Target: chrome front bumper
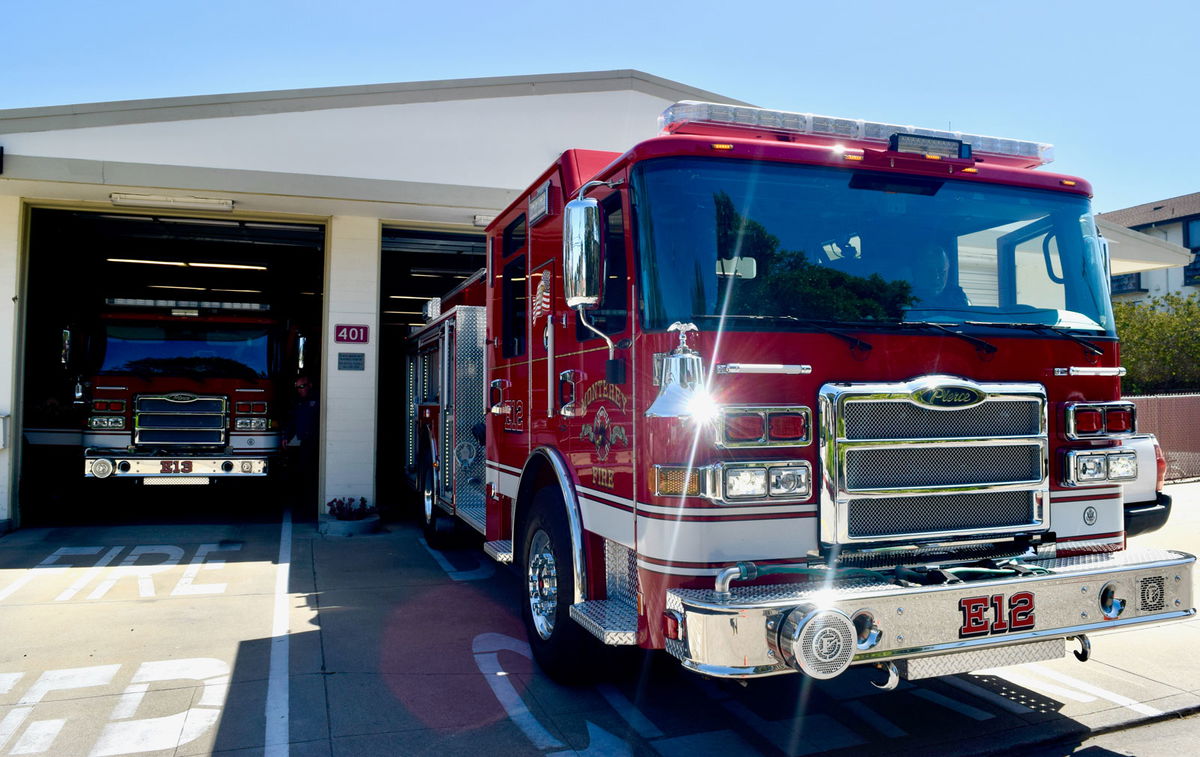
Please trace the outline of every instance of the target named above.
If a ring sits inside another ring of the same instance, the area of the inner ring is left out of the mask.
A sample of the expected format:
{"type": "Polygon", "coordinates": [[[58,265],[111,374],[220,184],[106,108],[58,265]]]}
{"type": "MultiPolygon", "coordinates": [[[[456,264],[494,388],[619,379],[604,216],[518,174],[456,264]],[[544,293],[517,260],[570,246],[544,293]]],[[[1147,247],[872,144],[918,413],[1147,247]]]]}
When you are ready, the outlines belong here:
{"type": "MultiPolygon", "coordinates": [[[[1195,614],[1192,589],[1193,555],[1166,550],[1128,550],[1123,552],[1024,563],[1050,570],[1048,574],[984,580],[937,586],[903,587],[885,580],[854,578],[819,584],[811,582],[733,588],[725,602],[712,590],[680,589],[668,591],[667,610],[679,622],[679,639],[667,639],[666,648],[688,668],[711,676],[741,678],[795,672],[799,667],[789,652],[797,649],[780,636],[802,639],[797,627],[802,618],[823,614],[844,619],[868,612],[877,631],[871,643],[861,634],[850,637],[849,665],[898,663],[904,660],[926,660],[899,666],[901,676],[915,679],[1062,656],[1063,643],[1045,643],[1109,629],[1179,619],[1195,614]],[[1112,617],[1107,617],[1099,597],[1108,585],[1125,606],[1112,617]],[[1014,595],[1033,594],[1029,613],[1021,603],[1017,624],[1011,614],[1014,595]]],[[[828,634],[824,640],[812,642],[811,650],[820,655],[817,644],[838,645],[828,634]]]]}
{"type": "Polygon", "coordinates": [[[158,456],[146,457],[123,454],[105,455],[92,450],[85,454],[84,468],[85,478],[133,478],[256,477],[267,476],[268,460],[263,457],[219,457],[210,455],[194,457],[184,455],[173,457],[158,456]]]}

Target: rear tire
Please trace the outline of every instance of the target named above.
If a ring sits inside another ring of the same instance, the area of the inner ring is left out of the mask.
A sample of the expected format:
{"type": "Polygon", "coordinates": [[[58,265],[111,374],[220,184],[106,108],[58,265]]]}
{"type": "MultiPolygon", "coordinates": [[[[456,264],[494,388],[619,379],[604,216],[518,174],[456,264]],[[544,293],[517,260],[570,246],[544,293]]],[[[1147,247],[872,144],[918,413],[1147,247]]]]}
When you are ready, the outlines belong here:
{"type": "Polygon", "coordinates": [[[599,643],[570,617],[569,609],[574,599],[575,577],[570,538],[561,494],[555,488],[543,488],[535,494],[524,528],[519,552],[525,585],[525,599],[522,603],[522,614],[533,656],[546,674],[555,681],[566,684],[585,683],[594,676],[597,660],[592,660],[601,649],[599,643]]]}
{"type": "Polygon", "coordinates": [[[426,542],[431,548],[442,550],[446,548],[451,544],[455,530],[455,521],[437,505],[434,484],[434,473],[431,465],[425,465],[422,469],[420,498],[422,531],[426,542]]]}

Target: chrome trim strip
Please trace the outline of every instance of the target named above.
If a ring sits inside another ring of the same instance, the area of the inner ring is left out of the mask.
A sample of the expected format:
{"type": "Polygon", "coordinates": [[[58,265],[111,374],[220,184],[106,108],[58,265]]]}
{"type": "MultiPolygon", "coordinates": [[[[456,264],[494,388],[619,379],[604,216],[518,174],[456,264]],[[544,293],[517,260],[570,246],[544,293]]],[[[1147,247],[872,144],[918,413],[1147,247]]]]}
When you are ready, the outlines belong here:
{"type": "Polygon", "coordinates": [[[698,493],[694,495],[662,494],[658,482],[659,472],[663,469],[676,470],[687,466],[656,465],[652,466],[655,473],[654,488],[655,496],[674,498],[692,496],[706,499],[716,504],[731,506],[750,505],[794,501],[801,505],[812,497],[814,486],[812,466],[807,460],[753,460],[741,462],[720,462],[705,466],[692,467],[692,474],[698,478],[698,493]],[[766,469],[768,477],[767,481],[768,495],[764,498],[729,498],[725,496],[725,472],[743,468],[766,469]],[[770,484],[769,475],[770,468],[791,467],[805,469],[808,487],[804,494],[769,495],[770,484]]]}
{"type": "Polygon", "coordinates": [[[723,405],[715,420],[714,446],[720,449],[752,449],[790,447],[800,448],[811,446],[813,438],[812,422],[812,412],[809,407],[800,405],[723,405]],[[763,422],[763,435],[755,440],[741,442],[727,441],[726,436],[726,415],[732,413],[742,415],[759,415],[763,422]],[[799,414],[805,418],[806,432],[804,439],[797,441],[771,441],[770,436],[769,418],[770,414],[799,414]]]}
{"type": "Polygon", "coordinates": [[[1074,366],[1063,368],[1054,368],[1054,376],[1103,376],[1118,377],[1125,376],[1127,372],[1126,367],[1079,367],[1074,366]]]}
{"type": "MultiPolygon", "coordinates": [[[[850,666],[871,665],[900,657],[907,659],[925,658],[973,649],[994,649],[1036,641],[1070,637],[1089,632],[1128,626],[1165,622],[1194,616],[1197,612],[1193,609],[1184,611],[1173,611],[1154,616],[1120,619],[1045,631],[1037,631],[1014,635],[963,640],[896,652],[856,655],[851,662],[850,666]]],[[[740,678],[763,677],[798,672],[783,664],[739,667],[713,665],[683,659],[680,664],[686,669],[708,676],[726,678],[740,678]]]]}
{"type": "MultiPolygon", "coordinates": [[[[560,452],[552,448],[543,446],[536,449],[531,453],[529,461],[536,455],[541,455],[547,460],[556,476],[564,501],[571,540],[572,560],[575,574],[574,603],[586,601],[587,571],[580,506],[567,465],[560,452]]],[[[514,497],[514,509],[517,502],[514,497]]],[[[528,459],[525,468],[529,467],[528,459]]]]}
{"type": "Polygon", "coordinates": [[[1062,485],[1071,487],[1086,486],[1110,482],[1129,482],[1137,479],[1137,454],[1135,450],[1123,447],[1104,449],[1067,450],[1064,457],[1062,485]],[[1076,459],[1081,456],[1102,456],[1107,457],[1118,455],[1133,456],[1135,472],[1133,476],[1122,478],[1113,478],[1109,476],[1107,459],[1105,463],[1105,478],[1085,481],[1076,481],[1077,468],[1076,459]]]}
{"type": "Polygon", "coordinates": [[[1069,440],[1100,440],[1111,439],[1118,440],[1132,437],[1136,434],[1137,422],[1137,409],[1134,403],[1127,401],[1114,401],[1110,402],[1075,402],[1065,403],[1064,410],[1065,429],[1064,433],[1069,440]],[[1087,409],[1097,410],[1101,413],[1105,426],[1104,431],[1088,434],[1080,434],[1076,429],[1076,412],[1087,409]],[[1125,432],[1108,432],[1107,427],[1107,413],[1108,409],[1124,409],[1129,411],[1131,415],[1130,430],[1125,432]]]}
{"type": "Polygon", "coordinates": [[[729,364],[717,364],[715,373],[722,374],[769,374],[792,375],[803,375],[812,374],[812,365],[759,364],[727,363],[729,364]]]}

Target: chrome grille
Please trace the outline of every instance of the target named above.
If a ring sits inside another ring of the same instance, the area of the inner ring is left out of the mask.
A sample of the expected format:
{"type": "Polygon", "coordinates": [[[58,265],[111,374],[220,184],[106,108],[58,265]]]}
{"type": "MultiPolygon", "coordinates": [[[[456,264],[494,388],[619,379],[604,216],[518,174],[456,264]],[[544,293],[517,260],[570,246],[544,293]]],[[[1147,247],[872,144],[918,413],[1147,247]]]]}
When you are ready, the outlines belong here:
{"type": "Polygon", "coordinates": [[[960,494],[874,498],[850,500],[848,512],[849,533],[852,538],[867,538],[895,534],[914,534],[933,533],[951,530],[976,530],[1028,526],[1034,519],[1034,497],[1031,491],[1002,491],[998,492],[976,492],[960,494]]]}
{"type": "Polygon", "coordinates": [[[1048,446],[1045,387],[1032,383],[978,383],[958,377],[934,375],[899,383],[826,384],[821,388],[819,426],[821,430],[822,488],[820,532],[822,543],[876,545],[891,542],[976,540],[985,535],[1009,536],[1046,530],[1045,505],[1048,500],[1048,446]],[[936,393],[957,388],[963,391],[941,395],[974,397],[973,403],[960,408],[928,399],[936,393]]]}
{"type": "Polygon", "coordinates": [[[228,421],[226,397],[201,397],[183,394],[139,396],[135,399],[134,432],[134,443],[144,445],[186,445],[219,446],[225,444],[228,421]]]}
{"type": "Polygon", "coordinates": [[[850,400],[845,403],[845,440],[893,439],[902,440],[934,438],[989,438],[1039,435],[1041,424],[1041,406],[1039,402],[1026,400],[1004,400],[985,402],[973,407],[949,411],[924,407],[905,401],[876,401],[850,400]]]}
{"type": "Polygon", "coordinates": [[[908,489],[916,487],[940,487],[1019,482],[1038,482],[1043,477],[1041,444],[1030,444],[994,446],[962,446],[860,447],[847,449],[845,461],[845,486],[848,491],[883,489],[908,489]]]}

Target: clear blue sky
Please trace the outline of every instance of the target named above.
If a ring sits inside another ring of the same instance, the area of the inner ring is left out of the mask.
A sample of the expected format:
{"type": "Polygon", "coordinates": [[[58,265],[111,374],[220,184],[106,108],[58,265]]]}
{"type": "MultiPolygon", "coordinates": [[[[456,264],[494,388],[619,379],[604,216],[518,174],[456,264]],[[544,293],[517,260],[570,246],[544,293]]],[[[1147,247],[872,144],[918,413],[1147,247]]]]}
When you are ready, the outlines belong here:
{"type": "Polygon", "coordinates": [[[475,0],[440,2],[217,0],[195,3],[131,0],[116,3],[14,0],[5,4],[0,51],[0,108],[421,80],[632,68],[767,107],[890,121],[1050,142],[1056,146],[1055,171],[1081,175],[1095,184],[1097,210],[1104,211],[1200,191],[1200,97],[1196,92],[1200,3],[1048,0],[1004,2],[917,0],[682,2],[479,2],[475,0]]]}

